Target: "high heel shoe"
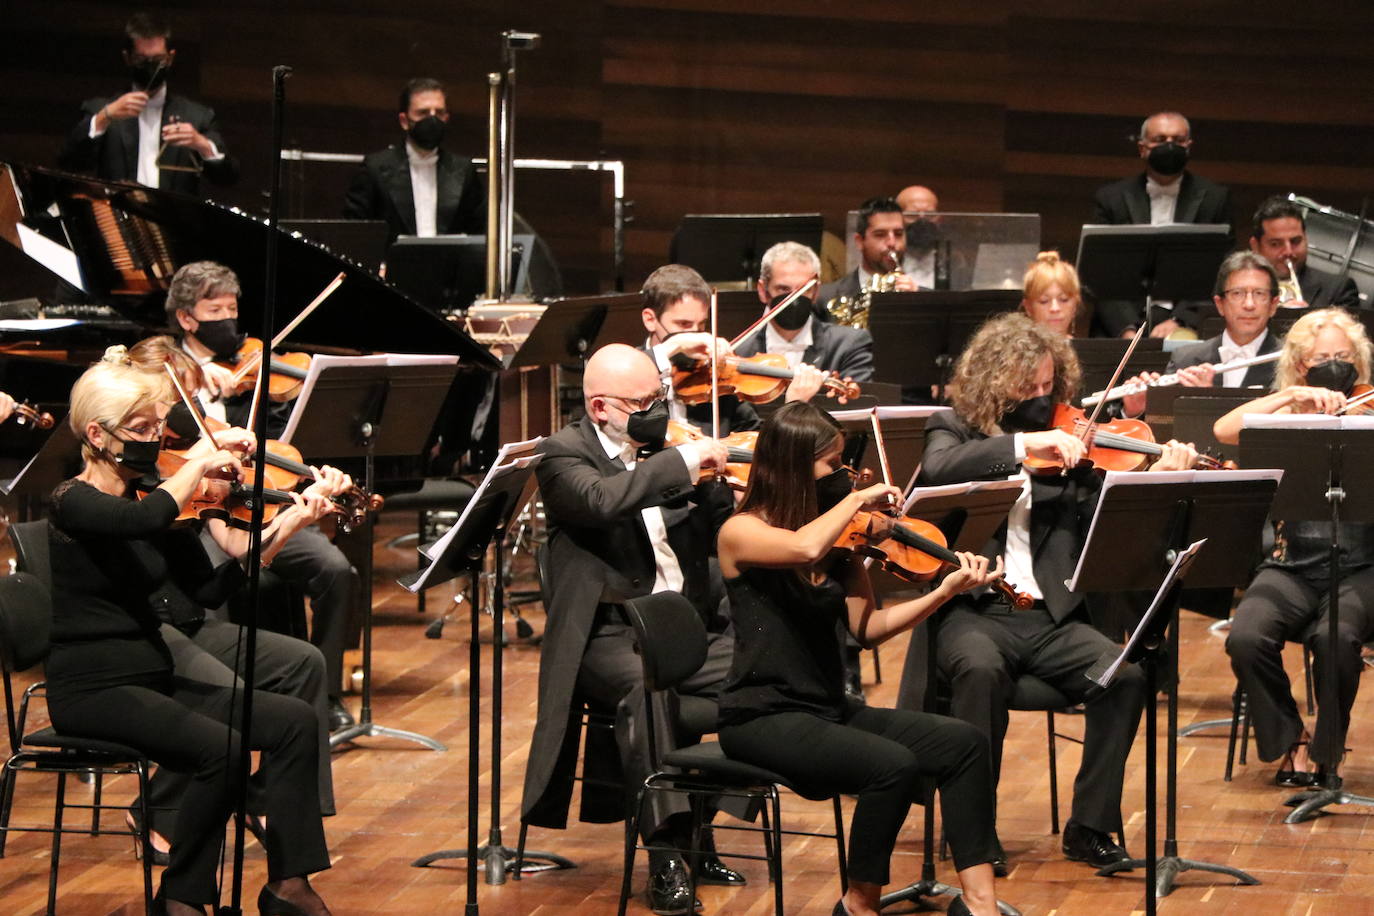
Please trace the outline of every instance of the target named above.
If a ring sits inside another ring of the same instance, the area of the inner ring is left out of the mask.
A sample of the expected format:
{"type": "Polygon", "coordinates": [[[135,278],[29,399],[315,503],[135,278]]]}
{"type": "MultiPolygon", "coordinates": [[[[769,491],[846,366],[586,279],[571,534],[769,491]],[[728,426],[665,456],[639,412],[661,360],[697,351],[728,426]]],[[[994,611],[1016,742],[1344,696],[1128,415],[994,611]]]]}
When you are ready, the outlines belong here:
{"type": "Polygon", "coordinates": [[[307,916],[306,911],[295,904],[278,896],[265,885],[261,889],[257,902],[260,916],[307,916]]]}
{"type": "Polygon", "coordinates": [[[961,896],[953,898],[947,910],[947,916],[971,916],[971,912],[961,896]]]}
{"type": "Polygon", "coordinates": [[[1314,786],[1318,784],[1318,774],[1305,770],[1296,770],[1293,765],[1295,756],[1299,748],[1309,744],[1306,739],[1295,742],[1286,755],[1280,768],[1275,774],[1274,781],[1276,786],[1292,788],[1305,788],[1314,786]]]}
{"type": "MultiPolygon", "coordinates": [[[[133,835],[134,851],[136,860],[142,858],[144,843],[139,834],[144,833],[141,813],[138,808],[128,808],[125,813],[125,821],[133,835]]],[[[158,839],[168,842],[153,830],[147,838],[147,848],[151,850],[151,862],[154,866],[165,867],[170,864],[170,851],[157,849],[154,841],[158,839]]]]}

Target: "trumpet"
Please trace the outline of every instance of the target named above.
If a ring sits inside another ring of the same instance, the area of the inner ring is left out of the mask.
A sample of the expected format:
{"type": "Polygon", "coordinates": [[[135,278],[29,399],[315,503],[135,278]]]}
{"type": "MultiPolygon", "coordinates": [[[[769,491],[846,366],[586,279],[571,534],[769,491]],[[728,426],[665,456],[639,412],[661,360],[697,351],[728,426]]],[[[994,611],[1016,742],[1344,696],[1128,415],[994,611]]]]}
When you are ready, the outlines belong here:
{"type": "Polygon", "coordinates": [[[1298,280],[1293,262],[1290,258],[1286,258],[1285,263],[1288,269],[1289,277],[1296,299],[1291,301],[1300,301],[1305,302],[1306,300],[1298,280]]]}
{"type": "MultiPolygon", "coordinates": [[[[1179,372],[1163,375],[1148,385],[1135,381],[1126,383],[1107,390],[1099,391],[1084,397],[1080,403],[1083,408],[1090,408],[1102,401],[1112,401],[1145,391],[1152,387],[1166,387],[1178,384],[1180,379],[1179,372]]],[[[1217,374],[1278,361],[1282,353],[1281,349],[1272,352],[1233,360],[1215,365],[1214,370],[1217,374]]]]}
{"type": "Polygon", "coordinates": [[[871,302],[871,298],[874,293],[895,291],[898,280],[905,275],[901,268],[901,255],[892,249],[883,254],[883,264],[891,262],[893,268],[883,273],[875,273],[854,297],[843,296],[832,299],[826,304],[826,309],[836,323],[855,328],[868,329],[868,313],[871,302]]]}

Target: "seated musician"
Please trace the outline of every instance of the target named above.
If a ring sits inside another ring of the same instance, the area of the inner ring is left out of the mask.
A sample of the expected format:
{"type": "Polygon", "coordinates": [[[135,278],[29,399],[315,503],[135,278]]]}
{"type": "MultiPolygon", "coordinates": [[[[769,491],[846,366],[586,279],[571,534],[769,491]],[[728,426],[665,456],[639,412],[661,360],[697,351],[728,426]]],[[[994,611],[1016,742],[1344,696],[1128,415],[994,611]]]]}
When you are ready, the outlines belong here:
{"type": "MultiPolygon", "coordinates": [[[[1009,583],[1037,599],[1030,610],[1010,610],[987,597],[957,597],[944,608],[938,632],[937,665],[952,691],[952,714],[979,727],[991,740],[994,782],[999,772],[1014,679],[1028,673],[1052,685],[1075,703],[1086,702],[1084,754],[1075,785],[1072,814],[1062,836],[1065,856],[1100,867],[1128,857],[1110,834],[1123,828],[1120,809],[1125,765],[1146,697],[1144,675],[1134,666],[1125,666],[1109,689],[1099,692],[1083,673],[1116,644],[1089,623],[1084,598],[1065,589],[1084,543],[1101,482],[1091,466],[1078,466],[1086,451],[1081,440],[1050,425],[1055,405],[1073,399],[1082,372],[1068,339],[1017,313],[989,319],[974,335],[955,365],[951,411],[931,417],[918,484],[933,485],[1020,476],[1024,488],[1006,523],[983,552],[1003,559],[1009,583]],[[1033,477],[1020,466],[1027,456],[1061,461],[1067,472],[1033,477]]],[[[1154,467],[1161,470],[1191,467],[1197,454],[1190,446],[1169,442],[1154,467]]],[[[999,855],[998,872],[1006,870],[1005,857],[999,855]]]]}
{"type": "Polygon", "coordinates": [[[1023,277],[1023,298],[1020,304],[1021,310],[1035,322],[1069,337],[1074,337],[1075,322],[1082,306],[1081,288],[1076,270],[1072,265],[1060,259],[1057,251],[1040,252],[1023,277]]]}
{"type": "Polygon", "coordinates": [[[1308,242],[1305,230],[1305,210],[1285,197],[1275,195],[1266,199],[1254,214],[1249,244],[1251,249],[1268,260],[1278,275],[1280,286],[1279,306],[1283,308],[1304,309],[1318,309],[1333,305],[1353,310],[1361,307],[1358,286],[1348,275],[1343,278],[1308,264],[1308,242]]]}
{"type": "Polygon", "coordinates": [[[1280,280],[1269,260],[1252,251],[1239,251],[1229,255],[1220,266],[1214,286],[1213,302],[1227,325],[1219,336],[1180,347],[1173,352],[1166,372],[1177,372],[1182,386],[1268,387],[1274,376],[1274,362],[1225,371],[1219,375],[1214,370],[1218,365],[1277,351],[1283,343],[1280,336],[1270,333],[1268,325],[1278,306],[1280,280]]]}
{"type": "MultiPolygon", "coordinates": [[[[239,283],[234,272],[216,262],[202,261],[183,265],[174,275],[165,301],[168,320],[182,350],[191,356],[203,374],[203,386],[194,394],[209,417],[240,427],[247,425],[253,397],[251,390],[237,395],[233,389],[231,363],[243,340],[237,326],[239,283]]],[[[359,575],[343,554],[319,528],[309,528],[281,548],[272,571],[308,594],[312,608],[311,641],[323,652],[327,667],[331,731],[349,727],[355,720],[342,703],[343,659],[350,620],[356,613],[360,599],[359,575]]],[[[270,419],[269,434],[278,434],[285,424],[285,411],[277,410],[270,419]]],[[[184,436],[191,430],[178,430],[184,436]]]]}
{"type": "Polygon", "coordinates": [[[848,891],[834,909],[834,916],[877,916],[882,886],[889,882],[889,859],[911,803],[923,799],[926,779],[937,785],[963,894],[952,902],[948,912],[993,916],[997,911],[992,862],[998,855],[994,826],[994,790],[986,740],[973,727],[946,716],[847,704],[838,659],[837,625],[842,625],[866,645],[875,645],[914,626],[959,592],[988,583],[1002,571],[983,556],[959,554],[960,563],[936,588],[918,598],[877,609],[861,556],[831,549],[857,512],[888,509],[901,494],[897,488],[881,484],[854,491],[852,470],[841,466],[842,432],[838,422],[809,404],[787,404],[771,416],[761,429],[749,486],[738,512],[722,526],[717,548],[737,627],[735,659],[721,697],[720,744],[729,757],[769,769],[810,790],[858,795],[849,834],[848,891]]]}
{"type": "MultiPolygon", "coordinates": [[[[1341,760],[1330,755],[1333,729],[1335,748],[1343,748],[1362,669],[1361,645],[1374,637],[1374,524],[1343,523],[1340,534],[1342,583],[1339,613],[1340,657],[1328,657],[1327,598],[1331,536],[1330,521],[1280,521],[1276,523],[1274,547],[1245,593],[1233,616],[1226,646],[1239,684],[1246,692],[1259,755],[1264,761],[1283,759],[1274,781],[1280,786],[1306,786],[1321,783],[1320,770],[1336,770],[1341,760]],[[1338,709],[1320,704],[1313,731],[1305,726],[1280,657],[1287,641],[1304,641],[1313,653],[1318,673],[1336,668],[1339,696],[1338,709]]],[[[1222,443],[1238,443],[1245,413],[1336,413],[1356,384],[1369,384],[1374,354],[1362,324],[1341,308],[1329,308],[1306,313],[1288,329],[1272,392],[1235,409],[1215,422],[1214,433],[1222,443]]]]}
{"type": "Polygon", "coordinates": [[[937,277],[936,262],[937,243],[942,237],[940,223],[938,195],[930,188],[922,185],[912,185],[902,189],[894,198],[903,211],[905,230],[904,236],[905,250],[902,262],[902,271],[911,277],[917,288],[935,289],[937,277]]]}
{"type": "Polygon", "coordinates": [[[216,185],[227,186],[238,181],[238,161],[225,153],[225,144],[212,109],[168,90],[168,83],[177,52],[170,46],[172,34],[167,22],[146,13],[137,13],[126,22],[123,58],[132,87],[120,95],[88,99],[81,104],[82,116],[66,139],[57,159],[61,169],[90,173],[103,180],[134,181],[147,186],[194,195],[200,191],[200,173],[216,185]]]}
{"type": "MultiPolygon", "coordinates": [[[[268,880],[257,899],[261,914],[328,914],[328,909],[309,884],[308,875],[330,867],[319,805],[317,715],[302,699],[256,690],[251,732],[242,738],[236,728],[241,692],[176,672],[159,629],[158,606],[175,618],[200,609],[199,594],[214,581],[178,559],[184,539],[196,539],[195,531],[171,526],[210,475],[241,474],[239,458],[231,451],[207,449],[192,457],[141,501],[132,499],[133,480],[154,472],[171,389],[164,379],[132,367],[102,362],[87,370],[72,389],[69,422],[82,443],[83,469],[53,492],[50,541],[54,612],[51,653],[46,662],[48,703],[54,727],[66,733],[122,743],[143,752],[161,766],[191,774],[177,817],[175,836],[159,894],[164,912],[184,916],[216,902],[216,874],[226,819],[240,789],[239,741],[263,752],[268,880]]],[[[307,493],[277,515],[263,532],[263,562],[269,562],[284,540],[330,511],[331,503],[318,493],[307,493]]],[[[207,529],[230,557],[244,558],[249,534],[212,520],[207,529]]],[[[225,571],[243,576],[236,561],[225,571]]]]}
{"type": "MultiPolygon", "coordinates": [[[[646,280],[642,289],[644,300],[642,320],[648,334],[643,349],[653,357],[667,388],[670,419],[688,422],[709,434],[713,415],[710,400],[690,406],[683,403],[672,386],[673,369],[681,365],[700,364],[710,358],[709,311],[711,289],[697,271],[684,265],[668,264],[655,270],[646,280]]],[[[732,394],[721,396],[719,403],[719,435],[723,437],[735,432],[758,429],[760,419],[752,405],[732,394]]],[[[786,400],[809,400],[819,390],[823,373],[808,364],[795,366],[796,375],[786,389],[786,400]]],[[[717,343],[718,358],[732,353],[726,340],[720,339],[717,343]]]]}
{"type": "Polygon", "coordinates": [[[14,412],[17,403],[13,397],[7,393],[0,391],[0,423],[6,421],[14,412]]]}
{"type": "MultiPolygon", "coordinates": [[[[728,451],[714,438],[663,448],[668,419],[659,372],[647,354],[617,343],[598,349],[586,363],[583,381],[586,414],[542,442],[537,475],[549,526],[546,570],[547,624],[541,650],[538,709],[525,778],[522,819],[533,826],[566,827],[578,739],[575,697],[617,710],[616,731],[625,788],[630,797],[650,771],[648,739],[642,726],[646,696],[633,632],[620,607],[625,599],[668,589],[680,591],[699,607],[711,636],[705,663],[677,692],[714,699],[729,668],[733,644],[712,601],[707,563],[717,529],[735,504],[729,489],[712,478],[698,485],[701,471],[724,468],[728,451]]],[[[649,903],[656,913],[691,913],[693,904],[680,851],[688,845],[690,820],[682,798],[654,792],[653,804],[640,823],[650,848],[649,903]]],[[[710,854],[700,861],[696,883],[743,884],[745,879],[710,854]]],[[[582,819],[610,822],[624,816],[625,799],[597,808],[584,793],[582,819]]],[[[674,747],[681,736],[660,735],[659,747],[674,747]]],[[[588,743],[588,767],[605,766],[588,743]]]]}
{"type": "Polygon", "coordinates": [[[853,298],[869,285],[874,276],[892,275],[893,289],[900,291],[916,291],[916,280],[901,270],[907,246],[905,221],[901,204],[891,197],[874,197],[863,202],[859,209],[854,239],[860,254],[860,266],[839,280],[822,285],[813,298],[817,313],[823,321],[829,321],[827,305],[838,297],[853,298]]]}
{"type": "MultiPolygon", "coordinates": [[[[868,331],[831,323],[816,317],[811,296],[803,295],[762,328],[736,346],[738,356],[752,356],[763,352],[784,355],[790,367],[806,364],[839,378],[861,383],[874,379],[873,341],[868,331]]],[[[820,275],[819,257],[810,248],[795,242],[779,242],[767,250],[761,260],[757,292],[765,309],[820,275]]],[[[894,214],[897,226],[902,226],[900,209],[894,214]]]]}

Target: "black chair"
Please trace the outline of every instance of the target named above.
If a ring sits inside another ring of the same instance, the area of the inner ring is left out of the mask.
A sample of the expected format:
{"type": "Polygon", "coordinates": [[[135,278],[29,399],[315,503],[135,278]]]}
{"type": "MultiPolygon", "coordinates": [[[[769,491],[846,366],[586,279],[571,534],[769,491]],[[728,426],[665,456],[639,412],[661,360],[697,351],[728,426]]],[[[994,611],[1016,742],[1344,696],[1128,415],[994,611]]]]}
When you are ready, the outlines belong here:
{"type": "MultiPolygon", "coordinates": [[[[40,521],[15,524],[10,529],[20,573],[0,580],[0,671],[3,675],[8,733],[12,752],[0,774],[0,858],[4,855],[6,838],[11,831],[52,833],[47,912],[55,913],[62,834],[71,833],[101,834],[99,815],[106,810],[122,810],[122,806],[102,804],[102,783],[104,775],[135,775],[139,782],[139,826],[150,823],[146,802],[149,762],[139,751],[117,743],[62,734],[50,727],[24,735],[30,699],[44,695],[41,682],[25,690],[17,713],[14,707],[12,675],[40,663],[48,653],[52,611],[48,557],[48,522],[40,521]],[[10,821],[15,787],[20,771],[51,773],[57,776],[52,827],[12,827],[10,821]],[[94,797],[91,804],[71,804],[66,801],[66,780],[69,775],[95,774],[94,797]],[[63,815],[66,808],[90,809],[92,816],[90,830],[63,827],[63,815]]],[[[152,851],[147,833],[139,827],[132,831],[142,865],[145,912],[152,912],[152,851]]]]}
{"type": "Polygon", "coordinates": [[[695,895],[694,876],[701,851],[703,810],[707,800],[723,796],[748,799],[752,805],[764,803],[761,828],[719,825],[713,828],[763,832],[765,856],[717,851],[718,855],[766,861],[774,891],[774,913],[781,916],[783,910],[782,835],[818,836],[836,839],[842,892],[847,891],[846,854],[840,797],[791,785],[779,774],[726,757],[717,742],[703,742],[693,746],[660,752],[655,739],[654,718],[670,710],[673,689],[702,666],[706,656],[707,637],[704,625],[692,604],[678,592],[662,592],[629,601],[624,605],[625,615],[636,632],[646,688],[649,692],[647,731],[654,771],[638,791],[626,825],[624,870],[618,913],[625,916],[638,844],[639,821],[649,792],[669,792],[688,795],[693,813],[689,877],[695,895]],[[779,785],[812,800],[831,800],[836,832],[827,834],[781,829],[779,785]]]}

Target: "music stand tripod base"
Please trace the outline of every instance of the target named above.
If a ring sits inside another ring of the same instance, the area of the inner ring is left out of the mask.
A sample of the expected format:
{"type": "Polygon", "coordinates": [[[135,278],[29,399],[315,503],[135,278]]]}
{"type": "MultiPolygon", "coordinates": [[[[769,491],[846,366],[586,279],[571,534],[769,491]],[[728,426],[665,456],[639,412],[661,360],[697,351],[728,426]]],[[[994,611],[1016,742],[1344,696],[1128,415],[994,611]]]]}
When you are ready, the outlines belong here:
{"type": "Polygon", "coordinates": [[[1286,800],[1284,804],[1294,808],[1284,819],[1285,824],[1297,824],[1318,816],[1327,806],[1353,804],[1374,807],[1374,798],[1358,795],[1344,791],[1341,784],[1341,780],[1339,776],[1334,778],[1335,785],[1321,788],[1315,791],[1298,793],[1286,800]]]}
{"type": "MultiPolygon", "coordinates": [[[[485,883],[489,885],[500,885],[505,883],[506,874],[515,873],[518,851],[507,846],[495,846],[484,844],[477,849],[477,858],[484,863],[485,883]]],[[[526,850],[519,873],[523,875],[547,871],[570,869],[577,867],[572,860],[552,852],[526,850]]],[[[418,858],[410,864],[414,867],[427,867],[441,860],[466,858],[468,853],[466,849],[448,849],[430,853],[418,858]]]]}

